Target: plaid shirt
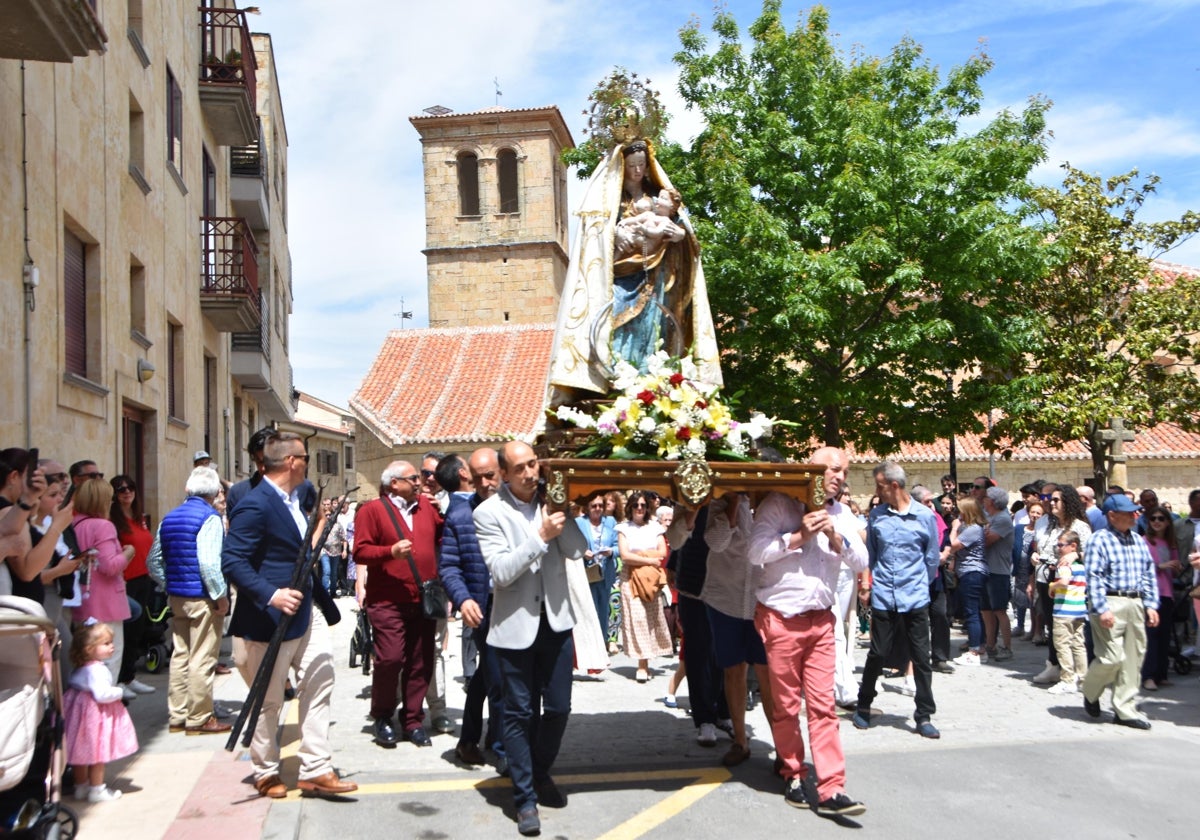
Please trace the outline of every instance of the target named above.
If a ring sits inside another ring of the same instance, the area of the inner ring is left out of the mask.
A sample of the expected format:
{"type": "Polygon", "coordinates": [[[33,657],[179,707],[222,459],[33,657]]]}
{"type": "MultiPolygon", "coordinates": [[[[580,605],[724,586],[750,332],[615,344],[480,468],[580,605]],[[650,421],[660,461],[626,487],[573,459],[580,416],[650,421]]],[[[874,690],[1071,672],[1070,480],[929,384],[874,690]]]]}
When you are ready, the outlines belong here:
{"type": "Polygon", "coordinates": [[[1158,609],[1159,601],[1154,563],[1144,540],[1133,529],[1123,535],[1110,527],[1092,535],[1085,546],[1085,560],[1088,604],[1092,614],[1100,615],[1108,611],[1107,593],[1113,590],[1136,591],[1141,593],[1143,605],[1146,609],[1158,609]]]}

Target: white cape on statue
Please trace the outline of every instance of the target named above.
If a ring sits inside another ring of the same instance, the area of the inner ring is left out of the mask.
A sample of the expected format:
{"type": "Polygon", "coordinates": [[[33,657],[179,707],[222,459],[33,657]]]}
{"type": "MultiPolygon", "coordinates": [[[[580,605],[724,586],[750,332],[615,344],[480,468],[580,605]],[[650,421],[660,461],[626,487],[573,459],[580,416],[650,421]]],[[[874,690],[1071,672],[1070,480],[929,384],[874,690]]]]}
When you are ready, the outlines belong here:
{"type": "MultiPolygon", "coordinates": [[[[612,388],[603,368],[611,368],[611,315],[597,324],[595,319],[612,304],[614,232],[620,209],[624,179],[624,158],[618,145],[601,161],[589,180],[578,211],[579,225],[570,250],[570,259],[559,307],[547,385],[546,407],[556,407],[584,391],[606,396],[612,388]]],[[[715,385],[723,385],[713,323],[700,258],[697,252],[692,270],[692,332],[694,339],[693,353],[701,381],[715,385]]],[[[653,178],[665,187],[673,186],[655,158],[651,158],[653,178]]],[[[694,232],[685,211],[680,211],[681,223],[694,238],[694,232]]]]}

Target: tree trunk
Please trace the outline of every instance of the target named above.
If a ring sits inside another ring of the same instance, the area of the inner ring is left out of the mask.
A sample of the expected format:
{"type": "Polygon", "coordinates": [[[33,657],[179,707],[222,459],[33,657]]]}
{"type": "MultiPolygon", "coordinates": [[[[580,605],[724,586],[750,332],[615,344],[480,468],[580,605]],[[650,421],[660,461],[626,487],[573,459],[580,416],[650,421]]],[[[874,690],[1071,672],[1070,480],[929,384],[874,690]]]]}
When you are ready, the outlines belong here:
{"type": "Polygon", "coordinates": [[[843,440],[840,430],[840,411],[838,405],[826,405],[823,410],[824,418],[824,444],[828,446],[841,447],[843,444],[843,440]]]}

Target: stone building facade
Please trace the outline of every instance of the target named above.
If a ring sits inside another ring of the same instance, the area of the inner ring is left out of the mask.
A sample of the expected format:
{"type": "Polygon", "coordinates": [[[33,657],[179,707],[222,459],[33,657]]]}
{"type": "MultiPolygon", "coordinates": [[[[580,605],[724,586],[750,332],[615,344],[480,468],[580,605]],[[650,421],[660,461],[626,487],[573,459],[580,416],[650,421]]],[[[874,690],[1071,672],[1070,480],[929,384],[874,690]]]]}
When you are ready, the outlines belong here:
{"type": "Polygon", "coordinates": [[[410,118],[421,137],[425,185],[427,278],[430,327],[436,327],[554,322],[568,263],[567,169],[560,160],[561,151],[574,143],[557,107],[540,108],[514,109],[493,108],[466,113],[430,113],[410,118]]]}
{"type": "Polygon", "coordinates": [[[0,299],[5,323],[0,350],[8,361],[0,373],[9,408],[0,418],[3,445],[31,445],[63,462],[93,458],[106,474],[129,473],[139,482],[146,511],[155,519],[178,502],[196,449],[210,451],[226,479],[237,481],[252,469],[243,448],[253,429],[289,418],[293,410],[288,325],[292,302],[287,225],[287,136],[269,35],[251,35],[243,12],[190,5],[97,0],[93,3],[19,3],[6,6],[0,55],[0,299]]]}

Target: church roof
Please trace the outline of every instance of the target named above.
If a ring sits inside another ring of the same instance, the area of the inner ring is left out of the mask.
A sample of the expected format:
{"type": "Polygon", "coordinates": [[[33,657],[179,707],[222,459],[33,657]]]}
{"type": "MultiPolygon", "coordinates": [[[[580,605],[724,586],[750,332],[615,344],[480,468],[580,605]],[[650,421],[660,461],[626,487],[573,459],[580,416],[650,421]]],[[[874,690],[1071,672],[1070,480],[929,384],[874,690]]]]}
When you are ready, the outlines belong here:
{"type": "Polygon", "coordinates": [[[517,324],[488,327],[464,327],[391,331],[358,391],[350,399],[350,408],[386,442],[399,444],[485,442],[507,437],[528,436],[536,426],[543,406],[554,324],[517,324]]]}

